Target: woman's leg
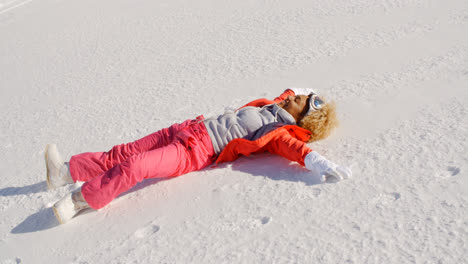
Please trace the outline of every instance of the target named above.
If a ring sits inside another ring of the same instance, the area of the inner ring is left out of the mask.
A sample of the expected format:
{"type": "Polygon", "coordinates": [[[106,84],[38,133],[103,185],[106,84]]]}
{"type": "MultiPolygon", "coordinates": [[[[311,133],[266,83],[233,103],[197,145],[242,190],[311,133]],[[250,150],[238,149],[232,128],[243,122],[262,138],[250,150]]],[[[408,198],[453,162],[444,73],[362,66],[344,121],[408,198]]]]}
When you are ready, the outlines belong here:
{"type": "Polygon", "coordinates": [[[110,169],[116,165],[126,160],[130,157],[144,152],[166,146],[173,141],[176,134],[181,130],[195,121],[191,120],[187,120],[180,124],[175,124],[168,128],[165,128],[151,134],[133,142],[114,146],[112,149],[107,152],[89,152],[76,155],[71,158],[69,163],[70,173],[74,182],[79,181],[87,181],[97,176],[110,169]]]}
{"type": "Polygon", "coordinates": [[[94,209],[102,208],[110,202],[121,193],[128,190],[143,179],[176,176],[201,169],[211,164],[214,160],[215,155],[210,138],[202,122],[191,126],[179,133],[174,141],[165,147],[155,149],[132,156],[105,172],[85,183],[81,189],[82,194],[87,203],[94,209]]]}

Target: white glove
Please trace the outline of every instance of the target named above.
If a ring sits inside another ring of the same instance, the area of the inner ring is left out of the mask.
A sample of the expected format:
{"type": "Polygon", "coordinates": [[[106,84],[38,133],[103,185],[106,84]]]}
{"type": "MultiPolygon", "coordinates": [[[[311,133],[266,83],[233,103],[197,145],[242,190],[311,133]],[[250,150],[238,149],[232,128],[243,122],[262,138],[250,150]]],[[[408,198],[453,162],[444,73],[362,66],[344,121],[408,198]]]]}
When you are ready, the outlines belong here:
{"type": "Polygon", "coordinates": [[[306,167],[306,168],[312,172],[314,176],[320,177],[323,182],[330,179],[336,181],[338,181],[349,178],[353,175],[350,169],[346,167],[342,167],[335,164],[319,154],[315,150],[306,155],[304,162],[306,167]]]}

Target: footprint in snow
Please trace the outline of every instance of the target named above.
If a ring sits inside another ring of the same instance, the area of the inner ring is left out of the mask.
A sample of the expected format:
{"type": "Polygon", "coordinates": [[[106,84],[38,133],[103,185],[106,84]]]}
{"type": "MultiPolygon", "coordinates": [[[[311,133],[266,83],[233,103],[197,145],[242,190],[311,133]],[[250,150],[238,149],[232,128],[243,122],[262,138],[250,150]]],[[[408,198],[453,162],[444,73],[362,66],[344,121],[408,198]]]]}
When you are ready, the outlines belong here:
{"type": "Polygon", "coordinates": [[[22,259],[17,257],[18,258],[5,260],[1,263],[10,264],[8,263],[14,264],[18,264],[22,263],[22,259]]]}
{"type": "Polygon", "coordinates": [[[451,176],[455,176],[460,173],[460,168],[451,166],[449,166],[448,168],[447,166],[447,170],[451,173],[451,176]]]}
{"type": "Polygon", "coordinates": [[[258,228],[267,224],[271,222],[272,218],[268,216],[263,216],[265,217],[258,217],[250,219],[247,220],[242,222],[240,226],[243,228],[258,228]]]}
{"type": "Polygon", "coordinates": [[[271,220],[271,217],[265,216],[267,217],[262,217],[260,220],[262,225],[268,224],[271,220]]]}
{"type": "Polygon", "coordinates": [[[384,193],[377,196],[372,199],[372,203],[373,203],[377,206],[375,207],[380,207],[389,205],[398,200],[401,198],[401,194],[397,192],[393,192],[389,193],[384,193]]]}
{"type": "Polygon", "coordinates": [[[314,197],[316,197],[320,196],[321,192],[321,190],[317,188],[314,189],[313,188],[311,192],[314,197]]]}
{"type": "Polygon", "coordinates": [[[446,171],[444,171],[437,175],[436,176],[440,178],[449,178],[458,175],[461,171],[462,170],[458,167],[452,166],[448,166],[446,169],[446,171]]]}
{"type": "Polygon", "coordinates": [[[157,233],[160,229],[159,225],[151,224],[150,225],[140,228],[139,229],[135,231],[134,236],[139,239],[143,238],[147,236],[151,236],[153,234],[157,233]]]}

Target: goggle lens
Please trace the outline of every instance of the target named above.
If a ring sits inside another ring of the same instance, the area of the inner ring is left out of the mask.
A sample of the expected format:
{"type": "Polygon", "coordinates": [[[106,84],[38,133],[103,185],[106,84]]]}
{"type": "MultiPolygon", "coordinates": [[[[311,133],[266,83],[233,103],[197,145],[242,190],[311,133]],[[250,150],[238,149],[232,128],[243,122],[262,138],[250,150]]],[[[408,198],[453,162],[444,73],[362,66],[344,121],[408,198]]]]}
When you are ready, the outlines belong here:
{"type": "Polygon", "coordinates": [[[317,94],[313,93],[310,93],[309,96],[309,109],[306,114],[306,116],[310,114],[311,112],[316,111],[322,108],[325,103],[322,98],[320,98],[317,94]]]}
{"type": "Polygon", "coordinates": [[[317,96],[314,96],[310,99],[312,100],[312,104],[315,109],[321,109],[324,103],[324,102],[321,98],[317,96]]]}

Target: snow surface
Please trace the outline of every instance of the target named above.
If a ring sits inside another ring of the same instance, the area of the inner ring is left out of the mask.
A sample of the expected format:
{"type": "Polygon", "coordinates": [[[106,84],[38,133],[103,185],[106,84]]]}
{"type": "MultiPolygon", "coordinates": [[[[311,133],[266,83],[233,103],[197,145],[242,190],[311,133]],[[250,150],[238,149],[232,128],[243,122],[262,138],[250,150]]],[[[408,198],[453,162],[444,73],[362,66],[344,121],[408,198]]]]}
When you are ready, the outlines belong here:
{"type": "Polygon", "coordinates": [[[442,1],[424,0],[246,1],[174,0],[156,1],[130,0],[72,1],[56,0],[26,1],[0,0],[0,110],[2,114],[0,138],[0,263],[468,263],[468,2],[464,0],[442,1]],[[97,212],[89,209],[65,225],[58,225],[50,207],[79,184],[48,192],[45,181],[44,148],[47,143],[56,143],[65,159],[82,152],[107,150],[114,145],[135,140],[159,129],[201,114],[216,115],[260,97],[273,98],[288,87],[312,87],[336,100],[339,106],[341,126],[331,138],[309,145],[334,162],[353,167],[354,178],[337,183],[321,183],[300,166],[277,156],[262,154],[175,178],[145,181],[97,212]]]}

